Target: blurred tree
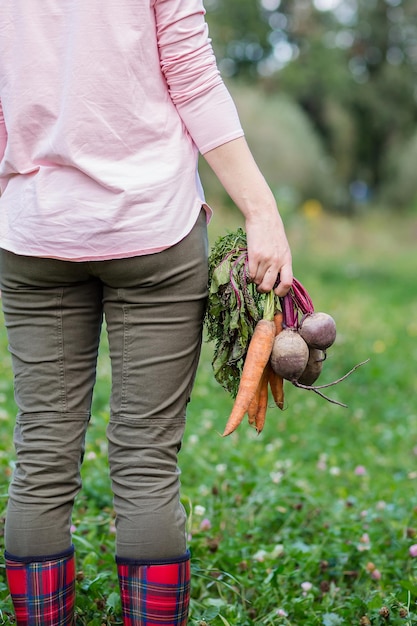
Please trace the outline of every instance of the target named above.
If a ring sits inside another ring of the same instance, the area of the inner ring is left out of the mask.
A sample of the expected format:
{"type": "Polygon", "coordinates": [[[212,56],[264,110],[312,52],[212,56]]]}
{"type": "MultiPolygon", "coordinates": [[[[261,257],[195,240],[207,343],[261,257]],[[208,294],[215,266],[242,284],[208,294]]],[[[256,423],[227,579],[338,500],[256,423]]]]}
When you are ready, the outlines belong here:
{"type": "Polygon", "coordinates": [[[359,4],[356,20],[352,27],[352,43],[348,50],[348,66],[357,85],[347,103],[354,117],[357,130],[356,173],[375,189],[379,189],[381,184],[385,155],[394,146],[407,140],[414,130],[417,120],[417,3],[413,0],[368,0],[359,4]]]}
{"type": "Polygon", "coordinates": [[[317,128],[328,151],[337,164],[336,173],[344,184],[360,194],[370,190],[376,193],[380,190],[386,153],[410,137],[417,123],[417,2],[412,0],[248,0],[206,0],[210,28],[222,72],[228,77],[257,81],[265,90],[285,92],[301,105],[317,128]]]}

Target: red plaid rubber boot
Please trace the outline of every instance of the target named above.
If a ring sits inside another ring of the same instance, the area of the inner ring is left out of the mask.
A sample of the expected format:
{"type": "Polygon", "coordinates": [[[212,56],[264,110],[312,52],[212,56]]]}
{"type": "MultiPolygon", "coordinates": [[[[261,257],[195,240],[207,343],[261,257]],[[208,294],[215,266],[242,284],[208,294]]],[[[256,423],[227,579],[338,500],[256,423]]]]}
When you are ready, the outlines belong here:
{"type": "Polygon", "coordinates": [[[37,557],[22,559],[5,552],[7,579],[14,607],[17,626],[73,626],[74,622],[75,588],[75,566],[74,549],[63,553],[46,557],[37,557]]]}
{"type": "Polygon", "coordinates": [[[123,622],[125,626],[186,626],[188,619],[188,614],[190,595],[190,556],[189,551],[174,562],[155,561],[151,562],[122,559],[117,559],[119,581],[120,585],[123,622]]]}

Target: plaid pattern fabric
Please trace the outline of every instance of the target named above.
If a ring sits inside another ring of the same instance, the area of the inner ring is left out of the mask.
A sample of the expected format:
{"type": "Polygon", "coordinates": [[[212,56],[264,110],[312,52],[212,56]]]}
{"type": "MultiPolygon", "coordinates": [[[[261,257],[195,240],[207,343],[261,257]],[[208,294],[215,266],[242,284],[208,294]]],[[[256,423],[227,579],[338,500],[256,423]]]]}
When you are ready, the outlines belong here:
{"type": "Polygon", "coordinates": [[[7,578],[15,612],[17,626],[73,626],[75,597],[75,562],[73,551],[68,555],[48,560],[40,560],[32,561],[22,560],[6,555],[6,568],[7,578]]]}
{"type": "Polygon", "coordinates": [[[186,626],[188,619],[188,613],[190,594],[190,561],[189,558],[183,561],[169,564],[140,565],[118,561],[118,569],[124,626],[186,626]]]}

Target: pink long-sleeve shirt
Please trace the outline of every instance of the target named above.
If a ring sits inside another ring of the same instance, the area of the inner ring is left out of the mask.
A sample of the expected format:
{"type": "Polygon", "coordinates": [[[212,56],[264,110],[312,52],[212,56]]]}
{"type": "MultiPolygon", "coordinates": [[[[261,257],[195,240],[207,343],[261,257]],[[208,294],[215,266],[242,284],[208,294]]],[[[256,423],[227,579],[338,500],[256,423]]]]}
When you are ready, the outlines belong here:
{"type": "Polygon", "coordinates": [[[205,201],[197,170],[198,155],[243,135],[236,108],[219,74],[205,23],[203,0],[43,0],[0,0],[0,246],[17,254],[83,261],[119,258],[157,252],[178,242],[190,231],[205,201]]]}

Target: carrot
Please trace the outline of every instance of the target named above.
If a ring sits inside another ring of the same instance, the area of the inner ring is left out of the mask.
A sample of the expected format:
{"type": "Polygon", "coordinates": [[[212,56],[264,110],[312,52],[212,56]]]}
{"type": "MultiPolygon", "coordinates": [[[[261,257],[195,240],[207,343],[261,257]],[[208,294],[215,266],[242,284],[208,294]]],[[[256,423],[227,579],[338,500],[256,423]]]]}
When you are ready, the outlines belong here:
{"type": "MultiPolygon", "coordinates": [[[[280,409],[283,409],[284,403],[284,399],[283,378],[275,373],[269,363],[268,374],[268,380],[275,403],[280,409]]],[[[275,331],[277,336],[283,329],[283,312],[279,310],[275,312],[274,317],[275,331]]]]}
{"type": "Polygon", "coordinates": [[[268,380],[271,391],[276,405],[282,410],[284,406],[284,399],[283,378],[274,372],[270,365],[268,372],[268,380]]]}
{"type": "Polygon", "coordinates": [[[256,416],[258,408],[259,403],[262,380],[263,376],[262,375],[260,383],[259,383],[255,394],[249,405],[247,412],[248,416],[248,422],[250,426],[256,427],[256,416]]]}
{"type": "Polygon", "coordinates": [[[223,436],[229,435],[239,426],[248,410],[249,406],[255,395],[263,373],[270,357],[275,336],[275,325],[273,321],[269,319],[261,319],[256,325],[248,349],[243,367],[238,390],[233,407],[224,431],[223,436]]]}
{"type": "Polygon", "coordinates": [[[268,383],[269,377],[268,375],[270,367],[268,362],[264,370],[259,386],[259,396],[257,410],[255,418],[255,426],[258,434],[260,434],[264,428],[268,403],[268,383]]]}
{"type": "Polygon", "coordinates": [[[282,311],[279,310],[275,312],[274,317],[274,322],[276,331],[276,335],[278,335],[283,329],[283,315],[282,311]]]}

